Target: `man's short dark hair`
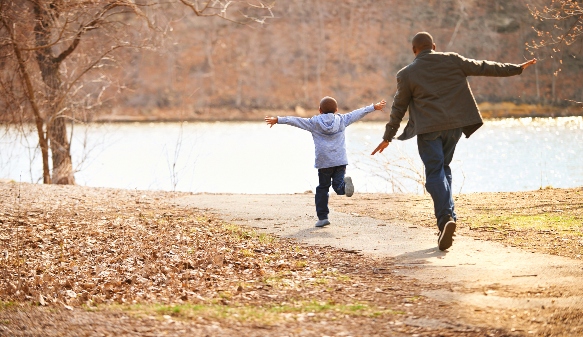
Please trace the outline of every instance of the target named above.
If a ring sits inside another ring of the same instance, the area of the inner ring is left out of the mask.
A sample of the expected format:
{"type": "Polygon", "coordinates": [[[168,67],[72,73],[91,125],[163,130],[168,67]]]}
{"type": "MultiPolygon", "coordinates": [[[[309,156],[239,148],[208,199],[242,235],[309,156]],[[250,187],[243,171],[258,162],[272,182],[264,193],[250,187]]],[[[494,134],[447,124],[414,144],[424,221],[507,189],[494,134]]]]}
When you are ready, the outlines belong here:
{"type": "Polygon", "coordinates": [[[432,49],[434,42],[433,37],[427,32],[420,32],[416,34],[412,40],[412,45],[419,51],[427,49],[432,49]]]}
{"type": "Polygon", "coordinates": [[[336,112],[338,107],[337,102],[334,98],[327,96],[323,98],[322,99],[320,103],[320,111],[323,113],[332,113],[336,112]]]}

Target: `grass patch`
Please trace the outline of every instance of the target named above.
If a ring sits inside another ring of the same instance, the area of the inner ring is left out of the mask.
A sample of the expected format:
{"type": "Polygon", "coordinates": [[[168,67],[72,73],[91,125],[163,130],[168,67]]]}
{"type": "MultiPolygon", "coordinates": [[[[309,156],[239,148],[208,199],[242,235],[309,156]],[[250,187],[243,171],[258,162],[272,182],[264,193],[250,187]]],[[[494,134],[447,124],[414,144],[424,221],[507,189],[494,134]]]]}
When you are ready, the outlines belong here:
{"type": "Polygon", "coordinates": [[[224,229],[234,238],[238,241],[241,241],[250,239],[257,235],[254,231],[252,231],[248,230],[237,225],[231,224],[223,224],[223,229],[224,229]]]}
{"type": "Polygon", "coordinates": [[[16,303],[11,301],[0,301],[0,311],[5,310],[12,308],[16,306],[16,303]]]}
{"type": "Polygon", "coordinates": [[[315,278],[312,280],[310,280],[311,283],[319,285],[327,285],[329,282],[329,280],[325,278],[315,278]]]}
{"type": "Polygon", "coordinates": [[[264,277],[262,281],[266,284],[275,288],[281,289],[294,287],[297,286],[296,282],[290,276],[292,272],[286,271],[287,272],[282,272],[266,277],[264,277]]]}
{"type": "Polygon", "coordinates": [[[538,231],[552,230],[560,233],[565,232],[581,236],[582,234],[580,230],[583,225],[583,221],[580,219],[573,216],[568,216],[553,214],[540,214],[538,215],[514,215],[491,217],[483,217],[476,220],[472,225],[472,227],[488,227],[500,230],[540,230],[538,231]]]}
{"type": "Polygon", "coordinates": [[[254,230],[250,230],[237,225],[231,224],[223,224],[223,228],[240,241],[244,240],[255,239],[259,242],[263,244],[269,244],[275,242],[276,238],[272,235],[264,233],[260,233],[254,230]]]}
{"type": "Polygon", "coordinates": [[[359,317],[378,317],[388,315],[401,315],[405,312],[375,307],[365,303],[358,303],[340,304],[328,301],[321,302],[317,301],[296,301],[298,302],[258,306],[234,304],[230,305],[212,304],[176,304],[172,305],[154,304],[110,305],[101,305],[98,310],[120,310],[126,313],[137,317],[152,316],[162,319],[172,318],[178,320],[190,320],[202,318],[207,320],[234,321],[245,323],[257,323],[269,325],[286,320],[294,320],[306,315],[314,319],[328,319],[336,317],[341,318],[346,316],[359,317]]]}
{"type": "Polygon", "coordinates": [[[260,242],[264,244],[269,244],[274,242],[275,241],[275,237],[271,235],[263,233],[258,233],[260,234],[256,234],[259,241],[260,242]]]}
{"type": "Polygon", "coordinates": [[[422,296],[412,296],[414,297],[406,298],[405,301],[409,303],[414,303],[420,300],[421,298],[422,300],[422,296]]]}
{"type": "Polygon", "coordinates": [[[300,261],[295,261],[295,267],[298,268],[303,268],[307,266],[307,262],[304,260],[298,260],[300,261]]]}
{"type": "Polygon", "coordinates": [[[241,253],[244,257],[251,257],[255,256],[255,253],[249,249],[243,249],[242,248],[241,253]]]}

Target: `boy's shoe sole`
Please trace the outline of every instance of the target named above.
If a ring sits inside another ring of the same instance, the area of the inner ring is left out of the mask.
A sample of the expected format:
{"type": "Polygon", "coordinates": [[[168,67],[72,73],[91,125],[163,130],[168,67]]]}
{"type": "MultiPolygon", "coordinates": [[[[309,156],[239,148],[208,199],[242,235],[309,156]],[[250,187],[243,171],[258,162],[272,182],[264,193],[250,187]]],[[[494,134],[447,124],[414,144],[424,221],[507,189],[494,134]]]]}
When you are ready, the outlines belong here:
{"type": "Polygon", "coordinates": [[[451,247],[453,242],[453,238],[456,227],[456,224],[452,219],[445,224],[443,231],[441,231],[438,240],[438,246],[439,250],[443,251],[451,247]]]}
{"type": "Polygon", "coordinates": [[[323,220],[318,220],[315,225],[315,227],[323,227],[329,225],[330,225],[330,221],[327,219],[321,219],[323,220]]]}
{"type": "Polygon", "coordinates": [[[344,178],[345,186],[345,194],[347,197],[351,197],[354,193],[354,185],[353,185],[351,177],[347,176],[344,178]]]}

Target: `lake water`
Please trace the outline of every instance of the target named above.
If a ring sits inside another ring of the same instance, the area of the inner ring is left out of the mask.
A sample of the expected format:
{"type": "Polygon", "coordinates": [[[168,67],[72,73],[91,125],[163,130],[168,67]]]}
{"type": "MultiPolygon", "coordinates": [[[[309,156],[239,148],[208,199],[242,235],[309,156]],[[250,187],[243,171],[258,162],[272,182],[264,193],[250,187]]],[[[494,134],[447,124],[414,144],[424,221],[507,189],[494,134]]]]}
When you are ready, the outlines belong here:
{"type": "MultiPolygon", "coordinates": [[[[134,189],[174,190],[198,192],[256,193],[294,193],[314,190],[318,183],[312,139],[308,132],[285,125],[276,125],[270,129],[263,122],[217,123],[138,123],[80,126],[75,127],[73,141],[73,156],[78,170],[76,180],[80,185],[134,189]]],[[[583,117],[566,117],[562,118],[528,118],[495,120],[489,121],[470,138],[459,141],[452,165],[454,189],[456,193],[533,190],[549,186],[565,188],[583,186],[583,117]]],[[[349,158],[348,174],[352,176],[357,192],[400,192],[423,193],[423,168],[416,149],[416,140],[395,141],[380,155],[370,156],[371,151],[380,143],[385,123],[357,122],[347,129],[347,147],[349,158]]],[[[42,175],[40,155],[36,149],[36,132],[28,132],[25,137],[17,135],[14,130],[7,130],[0,137],[0,178],[26,182],[39,182],[42,175]]]]}

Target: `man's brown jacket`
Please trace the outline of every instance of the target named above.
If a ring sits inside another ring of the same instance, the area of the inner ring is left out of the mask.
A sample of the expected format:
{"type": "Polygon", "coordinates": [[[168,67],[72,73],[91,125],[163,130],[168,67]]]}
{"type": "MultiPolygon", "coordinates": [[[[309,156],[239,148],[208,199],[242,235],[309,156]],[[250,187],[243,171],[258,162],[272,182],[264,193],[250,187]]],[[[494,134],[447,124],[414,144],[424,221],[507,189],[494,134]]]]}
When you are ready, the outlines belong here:
{"type": "Polygon", "coordinates": [[[397,139],[406,140],[420,134],[458,128],[462,128],[467,138],[483,124],[482,118],[470,88],[467,80],[467,76],[485,76],[504,77],[518,75],[522,73],[521,65],[469,59],[455,53],[442,53],[428,49],[419,53],[413,62],[399,71],[397,75],[397,89],[391,109],[390,120],[387,124],[383,139],[391,141],[396,134],[405,113],[409,108],[409,120],[403,132],[397,139]]]}

